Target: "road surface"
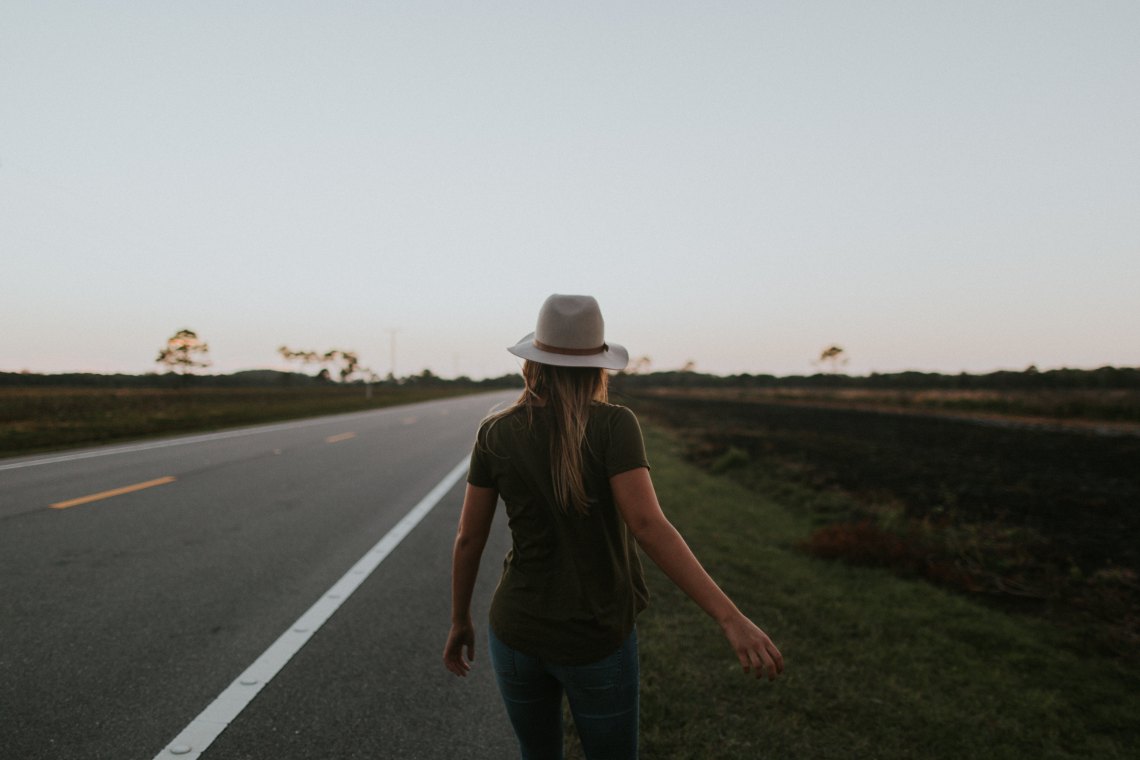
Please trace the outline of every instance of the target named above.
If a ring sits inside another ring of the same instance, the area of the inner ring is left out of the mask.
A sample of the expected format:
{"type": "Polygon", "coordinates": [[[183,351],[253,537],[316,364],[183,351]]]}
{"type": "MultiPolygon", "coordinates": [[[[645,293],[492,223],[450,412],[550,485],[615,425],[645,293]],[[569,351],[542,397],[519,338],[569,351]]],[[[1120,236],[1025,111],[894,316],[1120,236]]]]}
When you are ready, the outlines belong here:
{"type": "MultiPolygon", "coordinates": [[[[367,412],[50,455],[0,460],[0,758],[105,758],[109,760],[197,757],[213,760],[275,758],[505,758],[517,753],[486,658],[483,635],[473,675],[463,681],[446,672],[439,661],[449,618],[449,554],[464,485],[461,470],[478,421],[494,404],[511,398],[501,392],[367,412]],[[257,695],[223,724],[205,750],[188,729],[216,716],[220,697],[261,666],[269,649],[309,625],[295,653],[253,689],[257,695]],[[418,505],[422,519],[365,575],[359,564],[418,505]],[[339,595],[331,613],[314,627],[302,616],[339,595]],[[350,596],[334,593],[356,576],[350,596]]],[[[476,594],[475,621],[482,622],[509,539],[501,516],[489,542],[476,594]]]]}

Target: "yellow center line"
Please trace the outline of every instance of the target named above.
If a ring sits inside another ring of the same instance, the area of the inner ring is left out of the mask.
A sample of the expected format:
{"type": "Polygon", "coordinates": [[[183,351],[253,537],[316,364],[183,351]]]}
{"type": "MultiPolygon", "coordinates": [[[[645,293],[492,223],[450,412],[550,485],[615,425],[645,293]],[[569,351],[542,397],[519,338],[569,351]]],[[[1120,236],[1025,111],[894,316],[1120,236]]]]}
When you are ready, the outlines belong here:
{"type": "Polygon", "coordinates": [[[356,437],[356,432],[349,432],[347,433],[343,433],[338,435],[330,436],[325,439],[327,443],[334,443],[350,439],[356,437]]]}
{"type": "Polygon", "coordinates": [[[145,489],[173,482],[177,479],[171,475],[161,478],[85,496],[70,500],[54,503],[49,506],[54,509],[63,509],[145,489]]]}

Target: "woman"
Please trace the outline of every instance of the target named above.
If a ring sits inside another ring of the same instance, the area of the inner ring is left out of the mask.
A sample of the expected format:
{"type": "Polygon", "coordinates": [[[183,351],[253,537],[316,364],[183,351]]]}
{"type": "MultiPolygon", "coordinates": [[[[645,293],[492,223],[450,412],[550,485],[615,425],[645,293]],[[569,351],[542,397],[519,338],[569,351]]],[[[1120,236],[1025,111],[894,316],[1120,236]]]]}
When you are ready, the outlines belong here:
{"type": "Polygon", "coordinates": [[[637,758],[639,682],[635,617],[647,605],[648,595],[635,543],[721,627],[745,671],[773,678],[784,669],[781,654],[766,634],[741,613],[703,569],[681,536],[663,514],[652,485],[638,421],[628,409],[607,403],[607,370],[622,370],[629,361],[625,348],[604,342],[604,323],[593,297],[553,295],[542,306],[535,331],[508,350],[524,359],[525,390],[513,406],[484,420],[476,437],[453,556],[451,628],[443,657],[447,669],[465,677],[475,656],[470,604],[478,567],[499,497],[505,504],[513,543],[491,606],[488,632],[493,668],[524,759],[562,758],[562,694],[566,694],[586,758],[637,758]]]}

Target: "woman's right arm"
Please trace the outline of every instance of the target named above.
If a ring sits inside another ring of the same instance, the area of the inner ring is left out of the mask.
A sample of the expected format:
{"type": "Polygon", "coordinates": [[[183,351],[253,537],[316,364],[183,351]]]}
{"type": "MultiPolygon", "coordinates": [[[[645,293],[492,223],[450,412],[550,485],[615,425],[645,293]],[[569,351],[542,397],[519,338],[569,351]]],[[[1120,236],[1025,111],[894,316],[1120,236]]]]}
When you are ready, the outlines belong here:
{"type": "Polygon", "coordinates": [[[770,681],[784,669],[782,655],[766,633],[749,620],[705,571],[681,535],[662,512],[647,468],[641,467],[614,475],[610,481],[616,504],[624,520],[640,546],[671,580],[720,625],[746,672],[752,671],[759,679],[766,670],[770,681]]]}
{"type": "Polygon", "coordinates": [[[471,619],[470,606],[481,557],[490,531],[498,499],[498,491],[493,488],[479,487],[468,484],[466,490],[453,551],[452,580],[452,622],[443,656],[444,666],[457,676],[465,676],[470,669],[474,656],[474,627],[471,619]]]}

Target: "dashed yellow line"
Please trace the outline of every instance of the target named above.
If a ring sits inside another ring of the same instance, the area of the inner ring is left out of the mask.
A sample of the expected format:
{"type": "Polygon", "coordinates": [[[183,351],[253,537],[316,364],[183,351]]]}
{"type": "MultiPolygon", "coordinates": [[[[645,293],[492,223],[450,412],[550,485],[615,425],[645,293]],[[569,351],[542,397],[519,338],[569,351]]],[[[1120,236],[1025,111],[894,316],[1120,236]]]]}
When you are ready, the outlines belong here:
{"type": "Polygon", "coordinates": [[[88,503],[173,482],[177,479],[171,475],[149,481],[106,491],[56,503],[49,505],[54,509],[63,509],[88,503]]]}
{"type": "Polygon", "coordinates": [[[326,443],[334,443],[350,439],[356,437],[356,432],[349,432],[336,435],[330,436],[325,439],[326,443]]]}

